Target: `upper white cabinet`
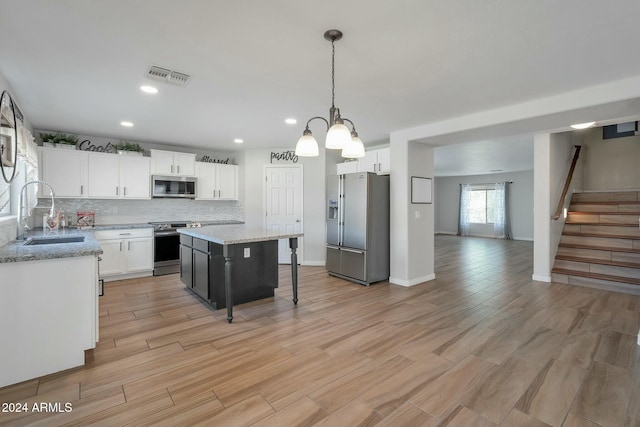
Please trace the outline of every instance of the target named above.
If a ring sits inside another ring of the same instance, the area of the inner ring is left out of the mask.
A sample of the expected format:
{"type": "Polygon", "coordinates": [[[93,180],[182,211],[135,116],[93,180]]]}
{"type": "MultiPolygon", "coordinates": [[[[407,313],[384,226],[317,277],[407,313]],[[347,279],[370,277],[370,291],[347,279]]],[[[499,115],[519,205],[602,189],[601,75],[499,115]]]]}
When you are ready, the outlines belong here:
{"type": "Polygon", "coordinates": [[[196,174],[197,180],[196,195],[196,199],[201,200],[237,200],[238,196],[238,166],[234,165],[223,164],[202,162],[196,162],[196,174]]]}
{"type": "Polygon", "coordinates": [[[162,175],[195,176],[195,154],[168,151],[151,149],[152,169],[152,174],[162,175]]]}
{"type": "Polygon", "coordinates": [[[102,199],[117,198],[150,199],[150,157],[132,156],[103,153],[94,153],[85,151],[42,148],[42,171],[41,178],[52,186],[56,197],[67,198],[93,198],[102,199]]]}
{"type": "Polygon", "coordinates": [[[146,199],[150,198],[150,158],[146,157],[97,153],[90,153],[88,157],[88,197],[93,198],[119,198],[146,199]]]}
{"type": "Polygon", "coordinates": [[[379,174],[385,174],[390,172],[390,147],[381,149],[366,151],[363,158],[358,159],[358,172],[373,172],[379,174]]]}
{"type": "Polygon", "coordinates": [[[84,151],[68,150],[52,148],[42,148],[42,161],[41,176],[42,180],[50,184],[54,191],[56,197],[67,198],[86,198],[88,193],[88,153],[84,151]]]}
{"type": "Polygon", "coordinates": [[[365,152],[365,156],[354,161],[345,162],[337,164],[337,174],[341,174],[357,172],[373,172],[379,174],[386,174],[390,173],[390,148],[381,148],[383,149],[370,150],[365,152]]]}
{"type": "Polygon", "coordinates": [[[337,164],[337,174],[339,175],[349,173],[353,173],[358,171],[358,167],[359,165],[357,160],[355,161],[351,161],[340,163],[337,164]]]}

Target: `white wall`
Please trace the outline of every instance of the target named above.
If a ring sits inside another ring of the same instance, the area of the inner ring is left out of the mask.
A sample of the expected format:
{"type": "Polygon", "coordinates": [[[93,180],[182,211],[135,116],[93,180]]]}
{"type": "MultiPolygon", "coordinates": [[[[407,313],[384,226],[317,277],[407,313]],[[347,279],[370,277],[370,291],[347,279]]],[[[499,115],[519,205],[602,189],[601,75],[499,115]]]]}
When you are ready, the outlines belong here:
{"type": "MultiPolygon", "coordinates": [[[[574,144],[580,140],[569,132],[554,134],[539,134],[534,137],[534,252],[533,279],[546,282],[551,282],[551,270],[564,224],[563,216],[558,220],[552,220],[551,217],[555,210],[565,182],[572,158],[574,144]]],[[[579,172],[572,183],[569,193],[579,189],[581,178],[579,172]]],[[[571,200],[568,196],[566,204],[571,200]]]]}
{"type": "MultiPolygon", "coordinates": [[[[514,181],[509,185],[510,195],[511,228],[513,239],[518,240],[533,240],[533,170],[526,171],[496,174],[444,177],[436,177],[434,189],[435,233],[457,234],[458,226],[460,183],[478,184],[483,183],[492,183],[502,181],[514,181]]],[[[493,237],[493,225],[477,224],[471,224],[471,235],[493,237]]]]}
{"type": "Polygon", "coordinates": [[[585,131],[583,144],[584,156],[584,191],[635,190],[640,190],[640,136],[634,136],[603,140],[602,135],[602,128],[593,128],[585,131]]]}
{"type": "MultiPolygon", "coordinates": [[[[303,204],[304,208],[303,217],[304,236],[299,246],[303,249],[299,261],[306,265],[324,265],[326,257],[325,242],[325,174],[327,169],[324,150],[321,148],[319,157],[304,158],[300,157],[298,163],[303,165],[303,204]]],[[[239,172],[244,174],[244,195],[241,191],[241,198],[244,198],[245,216],[245,224],[254,227],[263,227],[265,216],[265,203],[263,191],[264,181],[264,166],[270,164],[271,152],[280,152],[290,150],[292,147],[254,150],[248,150],[243,153],[241,160],[243,167],[239,172]]]]}

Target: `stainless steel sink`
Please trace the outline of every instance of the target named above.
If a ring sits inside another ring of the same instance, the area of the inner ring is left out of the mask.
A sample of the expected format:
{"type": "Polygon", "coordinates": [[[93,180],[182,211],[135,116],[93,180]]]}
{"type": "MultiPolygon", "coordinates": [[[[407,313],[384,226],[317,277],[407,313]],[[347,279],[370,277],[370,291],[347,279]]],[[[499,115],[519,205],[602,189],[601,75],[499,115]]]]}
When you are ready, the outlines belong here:
{"type": "Polygon", "coordinates": [[[54,237],[32,238],[28,239],[23,245],[47,245],[52,244],[73,243],[77,243],[86,241],[84,236],[71,236],[69,237],[54,237]]]}

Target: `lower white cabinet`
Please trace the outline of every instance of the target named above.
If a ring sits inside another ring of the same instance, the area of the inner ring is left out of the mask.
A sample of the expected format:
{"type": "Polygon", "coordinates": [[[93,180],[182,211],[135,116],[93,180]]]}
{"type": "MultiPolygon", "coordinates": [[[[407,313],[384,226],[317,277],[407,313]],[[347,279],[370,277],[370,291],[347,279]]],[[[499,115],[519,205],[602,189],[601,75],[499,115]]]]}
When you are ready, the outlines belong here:
{"type": "Polygon", "coordinates": [[[153,275],[153,231],[150,227],[140,229],[96,230],[95,235],[103,250],[104,254],[100,255],[99,270],[100,278],[106,281],[126,278],[148,276],[153,275]]]}

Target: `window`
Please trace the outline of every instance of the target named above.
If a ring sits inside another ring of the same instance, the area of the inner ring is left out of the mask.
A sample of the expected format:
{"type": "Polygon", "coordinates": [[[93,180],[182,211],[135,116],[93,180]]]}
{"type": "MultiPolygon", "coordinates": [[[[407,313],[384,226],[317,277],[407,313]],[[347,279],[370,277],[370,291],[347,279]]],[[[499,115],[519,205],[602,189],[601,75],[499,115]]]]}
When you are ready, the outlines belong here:
{"type": "Polygon", "coordinates": [[[470,192],[470,197],[468,209],[469,221],[470,223],[491,224],[494,222],[494,208],[495,190],[491,189],[475,189],[470,192]]]}
{"type": "Polygon", "coordinates": [[[0,175],[0,216],[9,215],[10,211],[10,190],[11,186],[4,181],[0,175]]]}

